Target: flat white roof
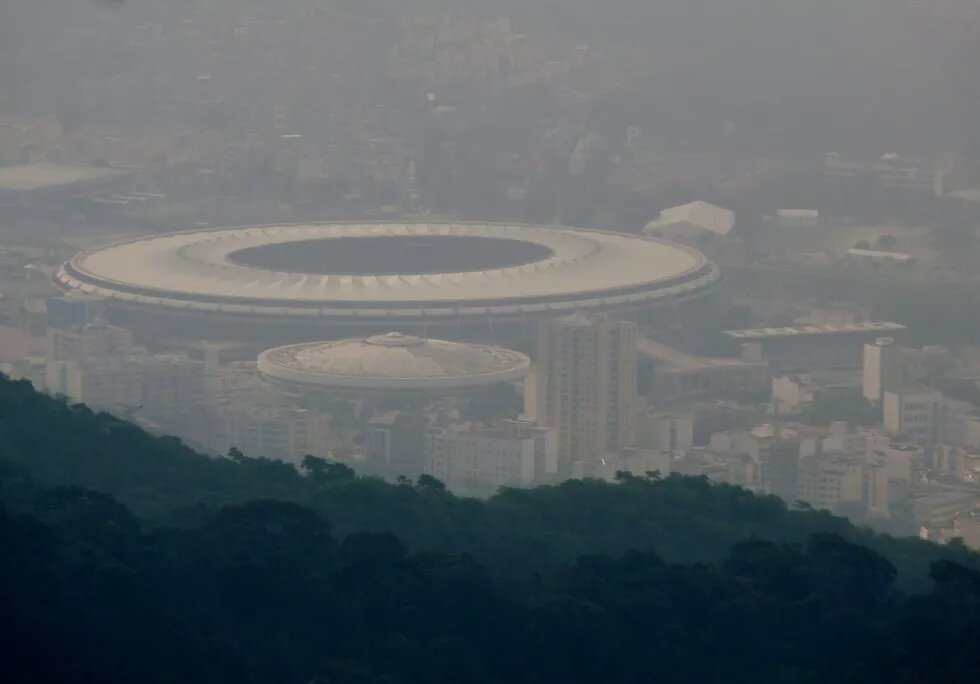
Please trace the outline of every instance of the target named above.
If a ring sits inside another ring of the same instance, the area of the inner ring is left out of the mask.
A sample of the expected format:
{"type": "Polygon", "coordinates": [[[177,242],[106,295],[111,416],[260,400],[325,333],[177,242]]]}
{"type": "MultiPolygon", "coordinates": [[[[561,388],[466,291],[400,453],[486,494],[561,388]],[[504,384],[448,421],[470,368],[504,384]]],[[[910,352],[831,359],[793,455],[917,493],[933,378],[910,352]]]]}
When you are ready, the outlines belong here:
{"type": "Polygon", "coordinates": [[[852,248],[847,251],[849,255],[875,259],[885,259],[903,262],[908,262],[911,258],[911,254],[864,249],[852,248]]]}
{"type": "Polygon", "coordinates": [[[718,235],[727,235],[733,227],[735,222],[735,213],[728,209],[703,201],[696,201],[690,203],[669,208],[662,211],[657,220],[651,223],[646,227],[646,231],[654,231],[668,228],[675,225],[687,224],[718,235]]]}
{"type": "Polygon", "coordinates": [[[54,187],[61,187],[79,183],[123,176],[129,172],[119,169],[107,167],[45,163],[0,167],[0,191],[28,191],[54,187]]]}
{"type": "Polygon", "coordinates": [[[771,328],[732,330],[723,331],[725,335],[736,339],[767,339],[785,337],[810,336],[861,333],[897,332],[906,329],[906,326],[892,322],[867,322],[861,323],[835,325],[831,324],[815,325],[805,325],[771,328]]]}
{"type": "Polygon", "coordinates": [[[783,218],[809,218],[814,219],[819,218],[819,210],[795,209],[777,209],[776,212],[778,217],[783,218]]]}

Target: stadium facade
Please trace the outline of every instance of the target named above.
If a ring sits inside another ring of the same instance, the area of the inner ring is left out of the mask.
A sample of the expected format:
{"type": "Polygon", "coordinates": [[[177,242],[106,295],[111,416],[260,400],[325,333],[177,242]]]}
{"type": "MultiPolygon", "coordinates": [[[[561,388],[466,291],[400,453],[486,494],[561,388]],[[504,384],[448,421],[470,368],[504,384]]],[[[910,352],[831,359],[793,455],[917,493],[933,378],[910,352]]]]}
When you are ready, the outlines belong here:
{"type": "Polygon", "coordinates": [[[54,277],[63,290],[104,298],[113,315],[136,328],[197,337],[234,337],[267,333],[264,338],[297,341],[394,330],[459,338],[494,338],[500,330],[523,329],[545,317],[583,311],[621,315],[641,321],[665,309],[675,318],[680,306],[709,296],[721,281],[717,266],[693,248],[642,237],[587,229],[502,223],[361,222],[259,226],[200,230],[132,239],[84,251],[63,265],[54,277]]]}

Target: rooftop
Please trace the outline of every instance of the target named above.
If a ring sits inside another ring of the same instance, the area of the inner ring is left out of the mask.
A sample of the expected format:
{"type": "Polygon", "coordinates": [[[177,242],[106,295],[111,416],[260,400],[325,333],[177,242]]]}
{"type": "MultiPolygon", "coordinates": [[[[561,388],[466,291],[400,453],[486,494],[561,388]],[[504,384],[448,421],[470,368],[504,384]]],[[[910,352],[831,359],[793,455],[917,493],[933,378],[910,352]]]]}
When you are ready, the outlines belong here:
{"type": "Polygon", "coordinates": [[[648,358],[679,370],[692,371],[712,368],[757,367],[765,366],[764,362],[755,362],[739,358],[707,357],[695,356],[647,337],[640,337],[637,341],[637,349],[641,357],[648,358]]]}
{"type": "Polygon", "coordinates": [[[120,177],[129,174],[125,170],[107,167],[46,163],[0,167],[0,191],[30,191],[71,185],[120,177]]]}
{"type": "Polygon", "coordinates": [[[728,209],[703,201],[697,201],[665,209],[660,214],[658,219],[647,226],[646,231],[654,231],[669,226],[680,224],[688,224],[702,230],[719,235],[726,235],[734,228],[735,218],[735,213],[728,209]]]}
{"type": "Polygon", "coordinates": [[[717,268],[693,249],[628,235],[562,227],[474,223],[340,223],[215,229],[139,238],[83,252],[63,267],[55,278],[62,288],[96,294],[131,304],[237,314],[337,318],[370,315],[410,318],[448,316],[510,316],[528,313],[643,306],[663,300],[683,299],[705,291],[720,279],[717,268]],[[322,263],[310,267],[299,254],[315,248],[330,250],[354,248],[360,253],[369,252],[370,263],[359,269],[348,263],[325,269],[322,263]],[[535,248],[530,261],[475,265],[474,256],[498,248],[505,250],[519,244],[535,248]],[[383,261],[402,248],[411,248],[412,268],[395,269],[383,261]],[[448,254],[433,271],[432,258],[424,259],[422,246],[432,251],[445,248],[448,254]]]}
{"type": "Polygon", "coordinates": [[[284,346],[265,351],[258,358],[258,369],[263,376],[277,382],[303,387],[384,391],[401,390],[437,391],[474,388],[522,379],[530,370],[530,358],[518,352],[499,347],[420,338],[399,333],[390,333],[362,339],[349,339],[284,346]]]}
{"type": "Polygon", "coordinates": [[[864,323],[840,324],[803,325],[785,327],[733,330],[724,331],[725,335],[732,338],[744,340],[755,340],[788,337],[850,334],[867,333],[898,332],[906,329],[906,326],[892,322],[862,322],[864,323]]]}
{"type": "Polygon", "coordinates": [[[856,248],[850,248],[846,252],[852,256],[864,257],[874,259],[887,259],[895,261],[906,262],[912,259],[911,255],[904,253],[856,248]]]}

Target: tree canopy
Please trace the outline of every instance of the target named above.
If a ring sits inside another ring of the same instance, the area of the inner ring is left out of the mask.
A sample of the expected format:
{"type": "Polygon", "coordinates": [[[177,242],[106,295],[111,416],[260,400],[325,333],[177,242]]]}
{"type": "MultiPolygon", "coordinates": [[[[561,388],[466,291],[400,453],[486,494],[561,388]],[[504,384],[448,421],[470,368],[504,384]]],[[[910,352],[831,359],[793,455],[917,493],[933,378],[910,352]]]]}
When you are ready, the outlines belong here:
{"type": "Polygon", "coordinates": [[[960,545],[941,546],[872,534],[825,512],[789,509],[780,500],[698,478],[622,473],[616,482],[576,481],[529,490],[507,489],[484,501],[454,497],[435,477],[389,484],[333,462],[307,457],[300,468],[234,452],[227,458],[210,460],[171,438],[156,438],[123,421],[38,394],[28,385],[0,379],[0,627],[9,653],[0,662],[2,681],[115,682],[647,682],[974,682],[980,675],[980,662],[973,641],[980,626],[980,576],[975,555],[960,545]]]}

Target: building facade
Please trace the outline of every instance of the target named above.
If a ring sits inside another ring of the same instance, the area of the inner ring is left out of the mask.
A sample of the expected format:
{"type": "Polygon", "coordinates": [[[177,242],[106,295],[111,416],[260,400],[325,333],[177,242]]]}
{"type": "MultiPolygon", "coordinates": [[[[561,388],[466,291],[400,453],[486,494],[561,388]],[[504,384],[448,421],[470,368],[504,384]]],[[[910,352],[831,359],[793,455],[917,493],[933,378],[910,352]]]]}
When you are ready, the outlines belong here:
{"type": "Polygon", "coordinates": [[[866,400],[876,403],[881,402],[885,392],[911,389],[924,380],[924,369],[918,352],[895,344],[894,338],[883,337],[877,339],[872,343],[865,344],[863,354],[863,393],[866,400]]]}
{"type": "Polygon", "coordinates": [[[505,486],[528,486],[546,476],[558,473],[558,432],[527,421],[505,420],[488,427],[466,422],[442,426],[430,426],[425,435],[425,472],[445,482],[451,489],[460,490],[505,486]]]}
{"type": "Polygon", "coordinates": [[[635,443],[636,423],[637,328],[635,323],[575,314],[542,323],[538,330],[536,369],[526,397],[526,412],[542,425],[553,428],[558,432],[560,461],[564,464],[579,462],[597,462],[635,443]]]}
{"type": "Polygon", "coordinates": [[[883,423],[886,430],[893,433],[907,435],[920,444],[931,444],[936,442],[939,437],[943,400],[943,394],[937,390],[907,391],[885,392],[883,396],[883,423]]]}

